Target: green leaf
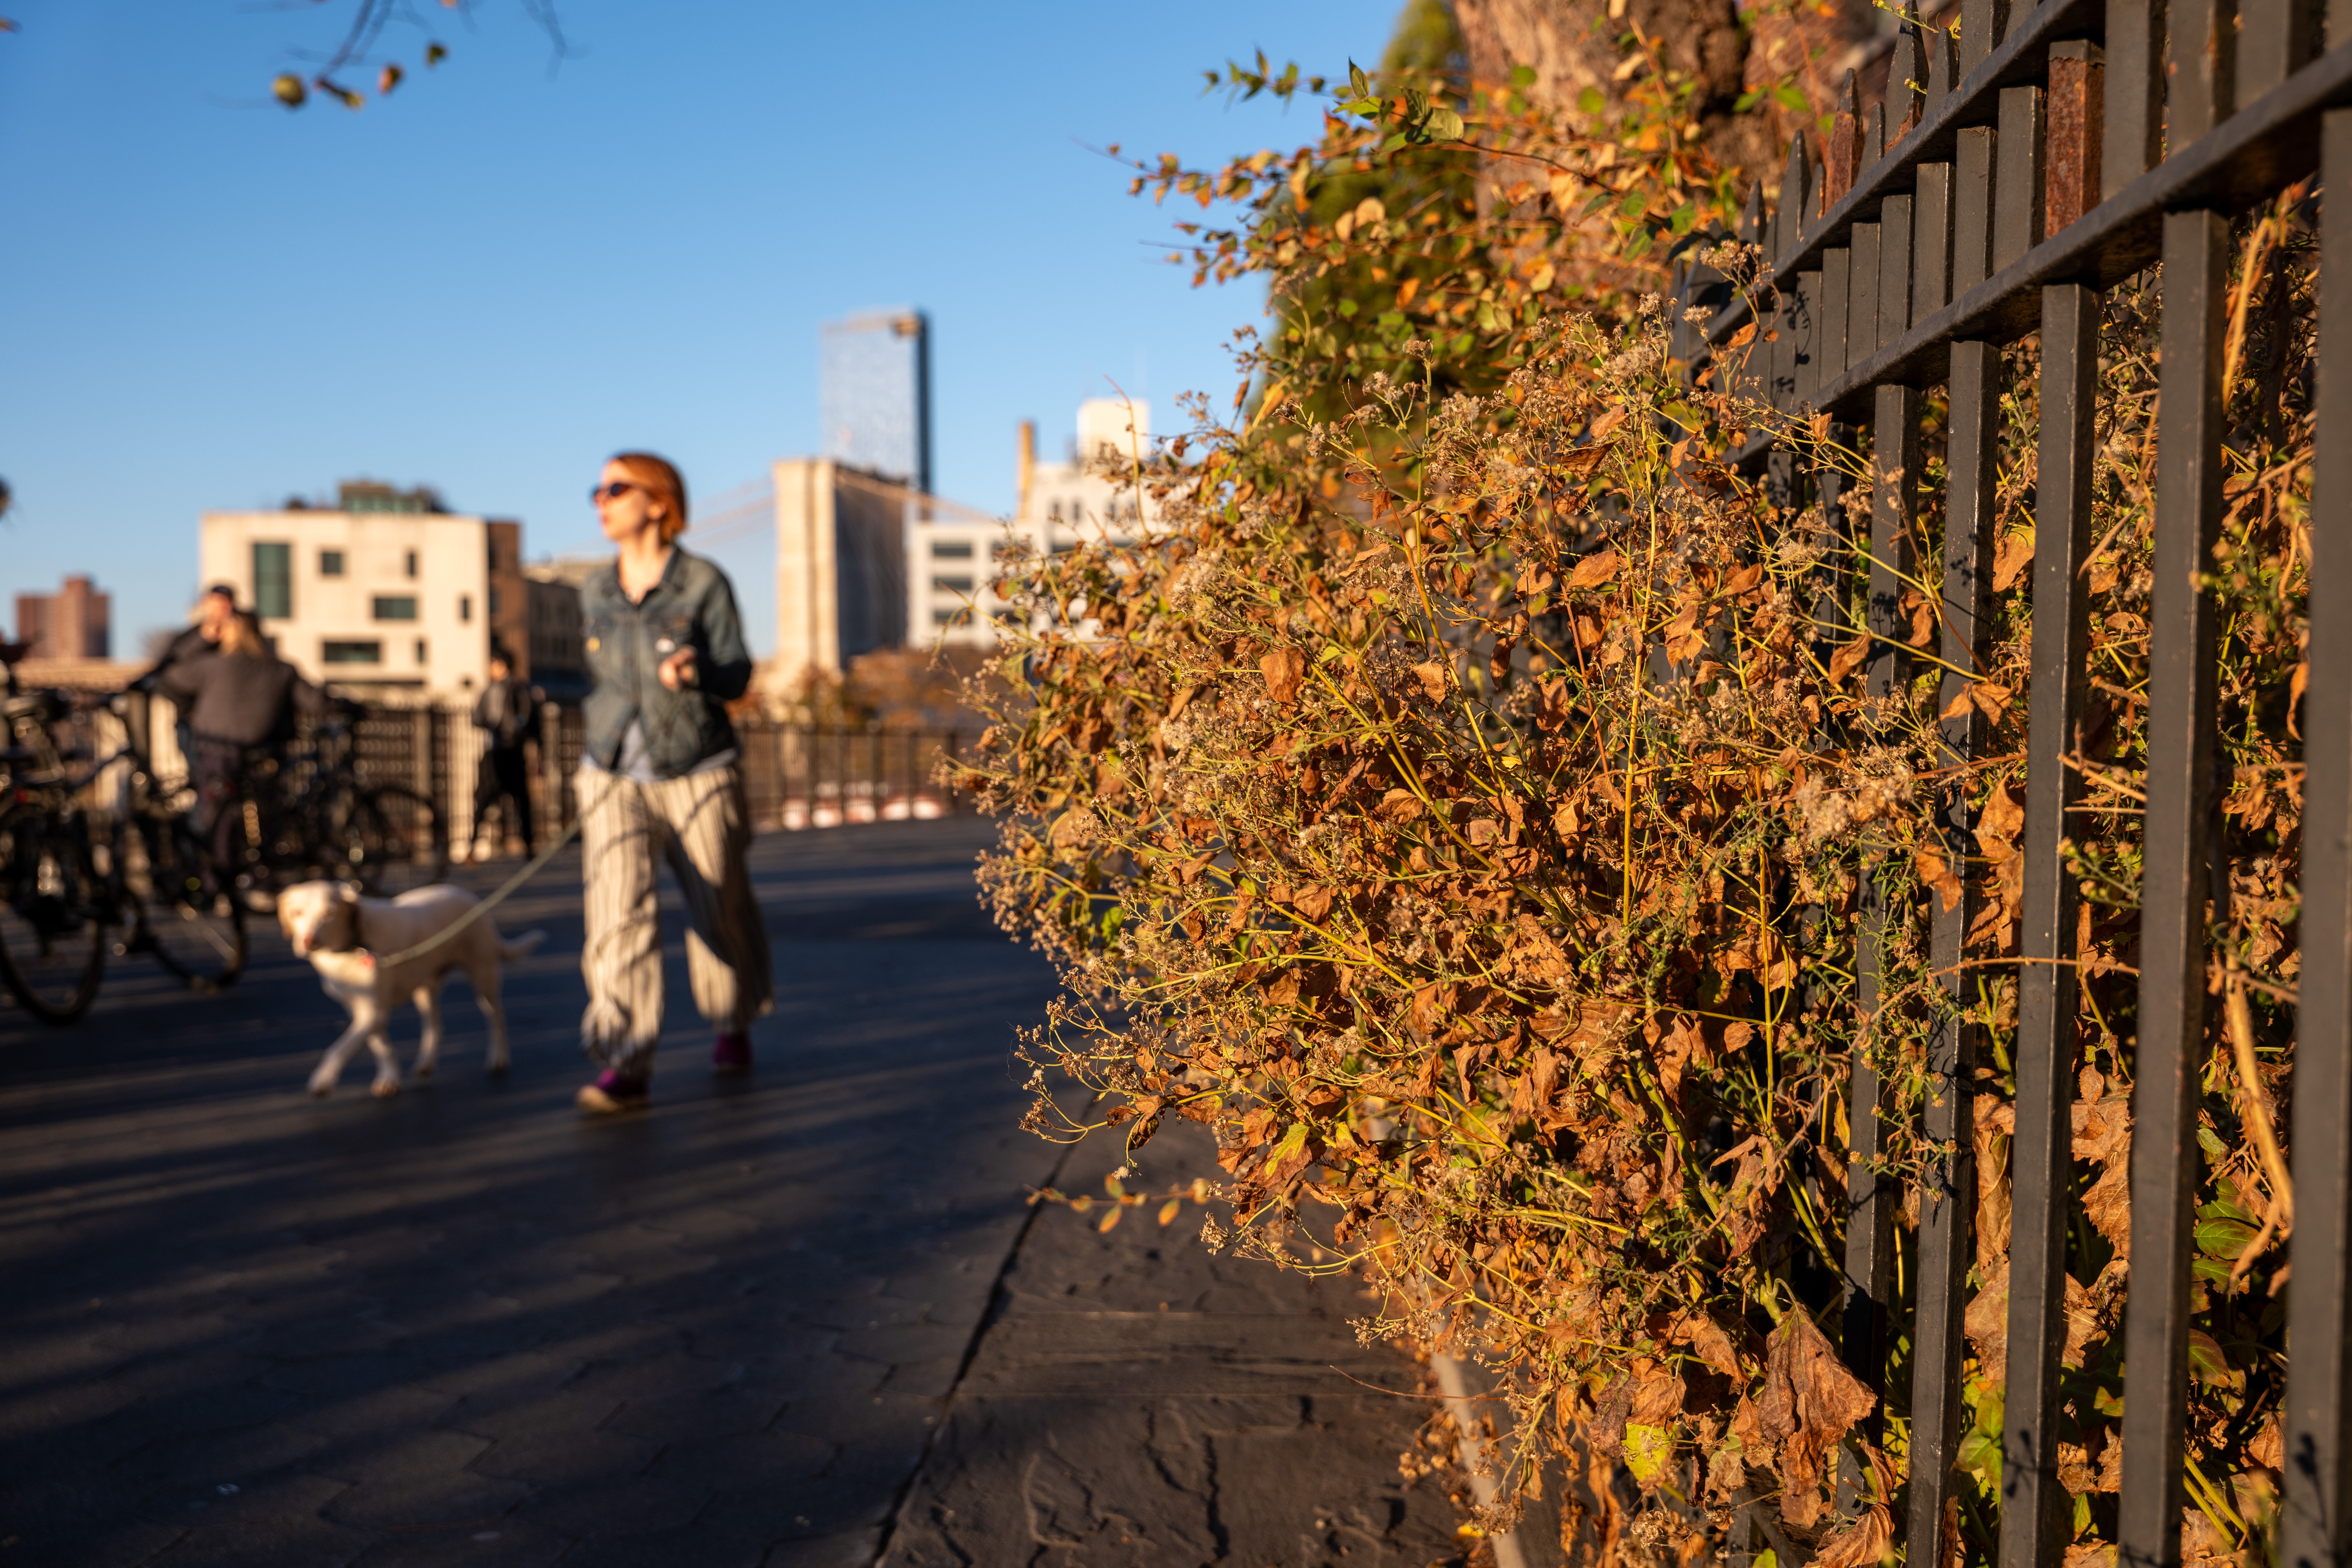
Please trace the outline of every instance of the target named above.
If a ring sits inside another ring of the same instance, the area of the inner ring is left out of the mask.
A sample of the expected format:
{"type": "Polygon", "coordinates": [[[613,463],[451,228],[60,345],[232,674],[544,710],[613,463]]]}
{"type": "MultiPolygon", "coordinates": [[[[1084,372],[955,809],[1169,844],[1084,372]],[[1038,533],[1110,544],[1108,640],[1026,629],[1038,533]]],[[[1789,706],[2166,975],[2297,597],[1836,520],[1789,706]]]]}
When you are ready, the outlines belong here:
{"type": "Polygon", "coordinates": [[[1759,87],[1744,91],[1736,101],[1734,113],[1745,113],[1763,99],[1768,89],[1759,87]]]}
{"type": "Polygon", "coordinates": [[[1956,1458],[1956,1468],[1974,1472],[1998,1487],[2001,1469],[2001,1447],[1998,1437],[1972,1428],[1962,1436],[1956,1458]]]}
{"type": "Polygon", "coordinates": [[[2200,1253],[2210,1258],[2233,1260],[2242,1256],[2257,1233],[2254,1227],[2231,1219],[2213,1218],[2197,1222],[2193,1231],[2195,1244],[2200,1253]]]}
{"type": "Polygon", "coordinates": [[[1697,208],[1695,203],[1686,202],[1674,212],[1670,220],[1673,232],[1678,236],[1687,234],[1695,226],[1697,216],[1697,208]]]}
{"type": "Polygon", "coordinates": [[[1588,86],[1580,93],[1577,102],[1578,110],[1588,115],[1598,115],[1605,108],[1606,100],[1597,88],[1588,86]]]}
{"type": "Polygon", "coordinates": [[[1617,208],[1620,216],[1630,218],[1641,217],[1646,212],[1648,202],[1646,194],[1637,189],[1627,194],[1617,208]]]}
{"type": "Polygon", "coordinates": [[[2209,1335],[2193,1330],[2189,1336],[2189,1355],[2190,1373],[2197,1380],[2215,1386],[2236,1387],[2243,1376],[2232,1370],[2218,1343],[2209,1335]]]}
{"type": "Polygon", "coordinates": [[[1525,66],[1513,67],[1509,76],[1510,85],[1516,89],[1523,90],[1532,86],[1538,78],[1534,68],[1525,66]]]}
{"type": "Polygon", "coordinates": [[[1465,132],[1465,123],[1460,115],[1451,109],[1440,107],[1431,110],[1426,123],[1430,134],[1442,140],[1461,140],[1465,132]]]}
{"type": "Polygon", "coordinates": [[[1668,1466],[1675,1446],[1671,1431],[1640,1423],[1628,1423],[1624,1429],[1622,1446],[1627,1467],[1637,1480],[1646,1485],[1668,1466]]]}
{"type": "Polygon", "coordinates": [[[1349,80],[1352,95],[1358,98],[1369,96],[1370,92],[1370,82],[1364,71],[1350,59],[1349,66],[1349,80]]]}
{"type": "Polygon", "coordinates": [[[1811,106],[1807,96],[1792,83],[1783,83],[1773,89],[1772,95],[1775,100],[1792,112],[1802,114],[1811,112],[1811,106]]]}

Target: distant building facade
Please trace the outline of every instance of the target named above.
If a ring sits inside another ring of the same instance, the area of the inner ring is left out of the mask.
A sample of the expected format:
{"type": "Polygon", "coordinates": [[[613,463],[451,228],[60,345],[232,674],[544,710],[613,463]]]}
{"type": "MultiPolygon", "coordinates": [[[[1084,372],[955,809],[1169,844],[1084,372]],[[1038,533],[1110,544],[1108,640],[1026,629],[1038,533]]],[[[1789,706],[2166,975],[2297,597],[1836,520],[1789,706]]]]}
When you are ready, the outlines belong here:
{"type": "Polygon", "coordinates": [[[932,483],[928,316],[915,309],[866,311],[820,328],[820,413],[823,428],[821,456],[929,494],[932,483]]]}
{"type": "Polygon", "coordinates": [[[776,514],[778,637],[775,668],[787,684],[809,669],[839,675],[858,654],[906,642],[908,488],[827,458],[779,460],[772,468],[776,514]]]}
{"type": "Polygon", "coordinates": [[[314,681],[376,692],[460,693],[480,688],[493,645],[506,650],[520,674],[530,675],[531,604],[522,564],[520,523],[447,511],[430,489],[402,490],[364,479],[342,484],[334,505],[292,503],[278,511],[207,511],[202,521],[201,580],[236,584],[240,605],[255,611],[279,654],[314,681]]]}
{"type": "Polygon", "coordinates": [[[97,590],[90,576],[68,575],[57,594],[19,594],[16,599],[16,641],[30,645],[28,658],[47,659],[106,659],[111,657],[110,623],[110,595],[97,590]]]}
{"type": "Polygon", "coordinates": [[[583,700],[587,687],[582,625],[581,589],[591,574],[610,563],[611,557],[562,558],[526,564],[524,568],[528,628],[526,646],[528,677],[550,698],[562,703],[583,700]]]}
{"type": "Polygon", "coordinates": [[[1146,404],[1100,398],[1081,404],[1069,462],[1043,464],[1036,459],[1034,426],[1024,421],[1019,431],[1016,509],[1011,521],[950,515],[935,507],[910,521],[908,531],[908,641],[923,647],[945,643],[994,646],[999,624],[1011,608],[992,591],[1005,552],[1015,545],[1042,555],[1066,552],[1083,540],[1129,542],[1146,531],[1155,514],[1130,479],[1088,471],[1104,462],[1129,466],[1150,450],[1150,409],[1146,404]]]}

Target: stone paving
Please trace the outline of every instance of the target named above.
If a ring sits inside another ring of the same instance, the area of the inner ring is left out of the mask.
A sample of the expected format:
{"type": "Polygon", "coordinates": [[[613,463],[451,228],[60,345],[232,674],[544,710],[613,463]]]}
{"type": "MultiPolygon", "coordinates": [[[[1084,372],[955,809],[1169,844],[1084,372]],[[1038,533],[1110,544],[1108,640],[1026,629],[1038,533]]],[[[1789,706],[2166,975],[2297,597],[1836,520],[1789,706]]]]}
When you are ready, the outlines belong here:
{"type": "MultiPolygon", "coordinates": [[[[647,1115],[587,1123],[569,1109],[580,1080],[577,860],[562,859],[499,913],[506,931],[544,927],[549,943],[508,972],[516,1069],[503,1083],[483,1078],[479,1018],[456,984],[438,1080],[375,1103],[357,1066],[334,1100],[310,1101],[301,1084],[342,1017],[271,929],[257,931],[253,971],[224,997],[194,998],[143,963],[120,960],[90,1019],[58,1031],[0,1009],[0,1568],[36,1564],[1426,1564],[1454,1560],[1454,1513],[1433,1480],[1403,1489],[1395,1460],[1427,1411],[1412,1363],[1354,1342],[1352,1289],[1204,1254],[1195,1209],[1165,1232],[1137,1212],[1107,1237],[1070,1212],[1025,1205],[1034,1185],[1097,1186],[1112,1151],[1061,1152],[1021,1132],[1012,1027],[1042,1010],[1051,974],[988,926],[970,890],[981,826],[950,821],[761,838],[754,868],[776,945],[779,1009],[756,1030],[757,1076],[714,1081],[690,1006],[675,1006],[647,1115]]],[[[1154,1149],[1146,1177],[1172,1184],[1205,1168],[1205,1147],[1177,1137],[1154,1149]]],[[[673,942],[672,996],[685,998],[682,952],[673,942]]]]}

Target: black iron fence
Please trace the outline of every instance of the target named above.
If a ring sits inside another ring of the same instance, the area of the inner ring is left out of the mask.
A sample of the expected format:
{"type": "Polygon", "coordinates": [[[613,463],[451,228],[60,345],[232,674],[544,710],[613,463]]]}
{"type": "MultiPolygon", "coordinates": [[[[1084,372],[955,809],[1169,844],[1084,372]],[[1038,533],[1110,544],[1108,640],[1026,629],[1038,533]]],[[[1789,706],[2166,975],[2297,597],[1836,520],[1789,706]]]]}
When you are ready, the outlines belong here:
{"type": "MultiPolygon", "coordinates": [[[[753,717],[737,720],[742,772],[756,829],[799,830],[878,822],[935,819],[970,810],[938,775],[977,736],[954,730],[888,730],[795,725],[753,717]]],[[[469,707],[426,704],[369,707],[354,726],[353,767],[362,784],[411,787],[434,804],[461,855],[488,830],[475,821],[475,790],[485,737],[472,723],[469,707]]],[[[574,820],[578,808],[570,784],[583,748],[583,725],[577,707],[544,705],[540,737],[527,751],[534,817],[559,831],[574,820]]],[[[153,728],[159,771],[169,776],[183,771],[167,702],[153,728]]],[[[480,847],[501,852],[520,847],[508,823],[495,828],[502,843],[480,847]]]]}
{"type": "MultiPolygon", "coordinates": [[[[1770,269],[1752,301],[1701,264],[1680,280],[1679,305],[1713,312],[1677,329],[1688,362],[1754,343],[1738,374],[1757,399],[1853,423],[1875,453],[1867,514],[1869,680],[1877,696],[1909,679],[1897,616],[1917,502],[1922,392],[1942,384],[1948,399],[1942,586],[1943,744],[1955,763],[1982,750],[1982,719],[1961,701],[1990,593],[2000,346],[2039,332],[2041,361],[2031,685],[2000,1560],[2016,1568],[2061,1561],[2072,1501],[2058,1475],[2075,994],[2075,900],[2063,846],[2077,779],[2063,763],[2085,702],[2084,636],[2100,293],[2160,260],[2162,311],[2143,897],[2119,1533],[2124,1563],[2180,1562],[2197,1111],[2207,1032],[2207,896],[2217,715],[2217,658],[2211,595],[2198,586],[2223,520],[2221,449],[2229,218],[2309,177],[2352,191],[2352,40],[2347,1],[2170,0],[2078,0],[2011,10],[2000,0],[1964,0],[1958,34],[1906,28],[1880,105],[1841,102],[1820,157],[1797,142],[1769,211],[1759,188],[1743,227],[1770,269]]],[[[2301,1567],[2352,1561],[2352,1448],[2347,1436],[2352,1305],[2352,204],[2329,200],[2322,211],[2301,929],[2292,1176],[2295,1195],[2279,1561],[2301,1567]]],[[[1962,1321],[1971,1249],[1972,1040],[1958,1024],[1937,1040],[1924,1135],[1947,1152],[1929,1184],[1959,1200],[1920,1204],[1913,1294],[1908,1561],[1941,1564],[1961,1426],[1962,1321]]],[[[1856,1158],[1848,1230],[1845,1353],[1855,1373],[1881,1390],[1898,1313],[1892,1271],[1897,1194],[1867,1173],[1885,1114],[1879,1083],[1862,1067],[1850,1086],[1856,1158]]],[[[1841,479],[1761,437],[1740,455],[1791,509],[1811,500],[1838,518],[1841,479]]],[[[1982,892],[1972,885],[1957,907],[1931,911],[1934,967],[1953,977],[1982,892]]],[[[1875,971],[1867,923],[1857,973],[1875,971]]]]}

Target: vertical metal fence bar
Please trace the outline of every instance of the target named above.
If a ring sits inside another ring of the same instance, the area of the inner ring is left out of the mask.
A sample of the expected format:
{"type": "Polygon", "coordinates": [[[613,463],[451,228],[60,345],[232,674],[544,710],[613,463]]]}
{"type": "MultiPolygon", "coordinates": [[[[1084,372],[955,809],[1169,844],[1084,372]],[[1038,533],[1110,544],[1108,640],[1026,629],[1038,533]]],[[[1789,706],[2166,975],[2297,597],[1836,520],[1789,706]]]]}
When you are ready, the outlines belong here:
{"type": "MultiPolygon", "coordinates": [[[[2121,1562],[2170,1568],[2179,1561],[2183,1445],[2187,1411],[2189,1244],[2195,1180],[2202,1158],[2194,1137],[2204,1053],[2205,927],[2215,746],[2216,629],[2211,600],[2196,581],[2210,566],[2221,514],[2221,373],[2229,232],[2226,219],[2212,212],[2180,212],[2165,216],[2157,497],[2155,509],[2139,1005],[2130,1178],[2132,1281],[2126,1315],[2126,1387],[2118,1538],[2121,1562]]],[[[2193,73],[2184,61],[2173,87],[2193,73]]],[[[2201,36],[2193,26],[2175,50],[2201,36]]]]}
{"type": "Polygon", "coordinates": [[[1819,301],[1822,324],[1815,335],[1820,366],[1820,385],[1838,378],[1848,363],[1858,363],[1862,355],[1852,351],[1849,332],[1853,256],[1845,249],[1832,249],[1823,253],[1819,286],[1813,297],[1819,301]]]}
{"type": "Polygon", "coordinates": [[[2088,624],[2084,558],[2089,548],[2093,425],[2096,384],[2098,300],[2086,287],[2069,285],[2044,289],[2029,726],[2021,927],[2007,1375],[2004,1411],[2001,1560],[2006,1568],[2057,1561],[2071,1498],[2057,1478],[2060,1359],[2063,1345],[2067,1205],[2071,1189],[2076,975],[2069,962],[2076,895],[2061,849],[2078,777],[2061,759],[2072,750],[2085,693],[2088,624]]]}
{"type": "Polygon", "coordinates": [[[1902,337],[1911,325],[1910,289],[1912,268],[1914,197],[1906,195],[1885,198],[1881,213],[1880,260],[1877,291],[1877,343],[1892,344],[1902,337]]]}
{"type": "MultiPolygon", "coordinates": [[[[1912,1448],[1907,1534],[1911,1561],[1939,1564],[1948,1510],[1955,1503],[1955,1463],[1962,1426],[1959,1370],[1966,1350],[1963,1325],[1975,1201],[1972,1081],[1977,1026],[1953,1016],[1939,1029],[1931,1047],[1931,1082],[1922,1131],[1936,1154],[1920,1203],[1912,1404],[1912,1448]]],[[[1948,386],[1948,455],[1940,655],[1948,668],[1938,691],[1938,712],[1949,710],[1969,682],[1960,672],[1975,669],[1990,573],[1999,442],[1998,353],[1990,343],[1954,343],[1948,386]]],[[[1966,858],[1973,851],[1962,787],[1948,790],[1941,806],[1941,837],[1947,861],[1961,884],[1961,898],[1948,910],[1938,898],[1931,914],[1930,961],[1952,1005],[1964,1005],[1975,990],[1961,965],[1965,935],[1983,900],[1981,878],[1969,873],[1966,858]]],[[[1976,755],[1986,726],[1972,705],[1940,723],[1948,766],[1976,755]]]]}
{"type": "Polygon", "coordinates": [[[2318,16],[2309,0],[2241,0],[2237,40],[2235,102],[2249,103],[2284,80],[2316,54],[2318,16]]]}
{"type": "Polygon", "coordinates": [[[1878,223],[1855,223],[1851,229],[1851,280],[1849,288],[1847,338],[1849,363],[1859,364],[1877,347],[1878,290],[1882,228],[1878,223]]]}
{"type": "Polygon", "coordinates": [[[1821,304],[1824,284],[1822,271],[1816,269],[1799,274],[1796,282],[1796,332],[1795,374],[1791,392],[1791,407],[1808,406],[1814,399],[1818,388],[1831,377],[1823,374],[1822,358],[1827,331],[1821,304]]]}
{"type": "Polygon", "coordinates": [[[2171,150],[2182,149],[2232,115],[2235,107],[2237,30],[2236,0],[2169,0],[2166,15],[2168,63],[2164,97],[2166,144],[2171,150]]]}
{"type": "Polygon", "coordinates": [[[1967,127],[1958,132],[1953,170],[1953,240],[1948,297],[1954,301],[1990,276],[1993,220],[1993,160],[1995,135],[1992,127],[1967,127]]]}
{"type": "Polygon", "coordinates": [[[1855,71],[1849,69],[1845,73],[1832,117],[1832,127],[1824,146],[1823,174],[1820,184],[1820,206],[1824,211],[1853,186],[1861,163],[1861,118],[1858,106],[1855,71]]]}
{"type": "Polygon", "coordinates": [[[2105,64],[2099,201],[2114,196],[2157,163],[2163,128],[2165,64],[2161,47],[2165,24],[2165,0],[2107,0],[2103,49],[2105,64]]]}
{"type": "MultiPolygon", "coordinates": [[[[2313,530],[2309,574],[2309,672],[2303,720],[2306,768],[2301,927],[2302,971],[2293,1097],[2294,1269],[2289,1288],[2289,1353],[2284,1411],[2285,1454],[2279,1560],[2289,1568],[2334,1568],[2352,1556],[2346,1510],[2352,1503],[2352,1437],[2346,1416],[2352,1405],[2352,537],[2332,525],[2313,530]]],[[[2313,516],[2341,520],[2352,502],[2352,109],[2326,113],[2323,124],[2315,473],[2313,487],[2313,516]]]]}
{"type": "MultiPolygon", "coordinates": [[[[1785,412],[1794,408],[1797,395],[1798,340],[1800,322],[1799,279],[1793,275],[1784,279],[1775,274],[1775,283],[1779,286],[1777,327],[1768,397],[1772,407],[1785,412]]],[[[1773,221],[1773,241],[1768,256],[1775,266],[1792,248],[1801,230],[1811,169],[1802,135],[1791,140],[1773,221]]],[[[1802,503],[1794,453],[1775,449],[1767,462],[1768,499],[1778,508],[1793,511],[1802,503]]]]}
{"type": "MultiPolygon", "coordinates": [[[[1885,1158],[1885,1084],[1864,1048],[1857,1048],[1851,1068],[1848,1100],[1850,1134],[1843,1354],[1847,1366],[1882,1399],[1860,1428],[1869,1441],[1881,1441],[1893,1286],[1894,1209],[1900,1192],[1876,1167],[1885,1158]]],[[[1866,629],[1871,638],[1864,688],[1873,704],[1886,704],[1907,682],[1910,662],[1901,598],[1913,569],[1912,529],[1919,464],[1919,395],[1915,388],[1895,384],[1874,388],[1866,629]]],[[[1865,862],[1862,888],[1858,998],[1865,1041],[1875,1033],[1877,1013],[1884,1001],[1882,955],[1889,929],[1905,916],[1891,905],[1884,869],[1874,859],[1865,862]]],[[[1874,730],[1885,727],[1882,707],[1872,721],[1874,730]]]]}
{"type": "Polygon", "coordinates": [[[1960,9],[1958,66],[1963,77],[1981,64],[2006,34],[2011,10],[2009,0],[1963,0],[1960,9]]]}
{"type": "Polygon", "coordinates": [[[2000,94],[1991,270],[1996,273],[2021,259],[2042,239],[2045,208],[2042,91],[2039,87],[2022,86],[2004,89],[2000,94]]]}
{"type": "Polygon", "coordinates": [[[1949,27],[1922,30],[1920,39],[1927,61],[1924,84],[1923,112],[1931,116],[1948,95],[1957,82],[1958,69],[1955,40],[1949,27]]]}
{"type": "Polygon", "coordinates": [[[2104,67],[2097,45],[2071,39],[2050,46],[2044,198],[2044,233],[2061,232],[2098,204],[2104,125],[2104,67]]]}
{"type": "Polygon", "coordinates": [[[1948,163],[1920,164],[1916,172],[1913,227],[1914,233],[1910,308],[1914,320],[1925,319],[1949,303],[1954,236],[1953,165],[1948,163]]]}
{"type": "Polygon", "coordinates": [[[1905,24],[1899,27],[1890,58],[1884,106],[1885,133],[1889,147],[1897,146],[1919,121],[1927,64],[1919,46],[1919,31],[1915,26],[1905,24]]]}

